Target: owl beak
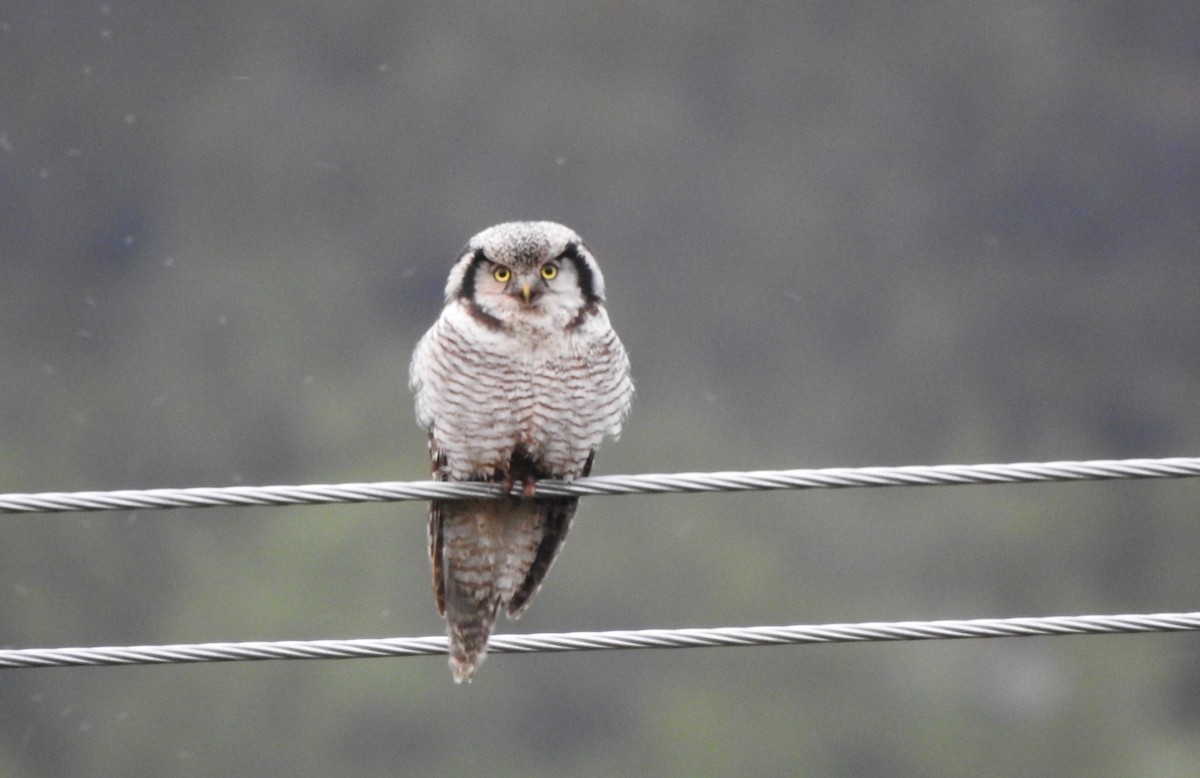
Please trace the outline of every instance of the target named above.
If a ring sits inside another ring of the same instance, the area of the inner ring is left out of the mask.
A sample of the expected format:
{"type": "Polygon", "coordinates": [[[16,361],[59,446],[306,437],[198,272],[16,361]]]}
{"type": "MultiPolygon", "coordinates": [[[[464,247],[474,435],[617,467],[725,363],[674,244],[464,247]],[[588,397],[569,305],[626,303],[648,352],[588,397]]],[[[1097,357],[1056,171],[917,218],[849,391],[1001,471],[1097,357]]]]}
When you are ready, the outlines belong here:
{"type": "Polygon", "coordinates": [[[526,304],[531,303],[533,291],[531,285],[527,282],[523,282],[521,285],[521,292],[526,304]]]}

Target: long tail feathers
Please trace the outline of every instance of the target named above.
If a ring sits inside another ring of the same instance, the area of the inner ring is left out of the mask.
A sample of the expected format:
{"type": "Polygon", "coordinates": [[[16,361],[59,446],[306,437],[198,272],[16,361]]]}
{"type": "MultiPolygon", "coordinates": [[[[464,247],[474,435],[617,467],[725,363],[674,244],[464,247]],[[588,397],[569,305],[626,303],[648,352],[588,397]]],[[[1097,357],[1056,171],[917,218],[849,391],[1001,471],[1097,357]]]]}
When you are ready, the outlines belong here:
{"type": "Polygon", "coordinates": [[[451,671],[457,682],[468,681],[485,658],[488,640],[500,609],[504,607],[512,619],[518,617],[529,604],[563,544],[577,501],[571,497],[548,500],[480,501],[433,501],[430,525],[430,544],[436,601],[447,622],[451,671]]]}
{"type": "Polygon", "coordinates": [[[447,632],[449,640],[449,663],[455,683],[469,682],[486,657],[488,641],[494,625],[498,602],[494,602],[490,607],[483,607],[470,614],[447,612],[447,632]]]}

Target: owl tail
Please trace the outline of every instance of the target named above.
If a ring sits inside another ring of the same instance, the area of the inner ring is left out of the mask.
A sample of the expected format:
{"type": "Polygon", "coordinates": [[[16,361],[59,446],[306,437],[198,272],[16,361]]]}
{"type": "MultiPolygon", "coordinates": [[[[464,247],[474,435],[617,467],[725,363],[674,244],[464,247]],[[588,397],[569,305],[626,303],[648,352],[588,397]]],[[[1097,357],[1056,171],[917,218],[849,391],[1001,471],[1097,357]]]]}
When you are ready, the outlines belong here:
{"type": "Polygon", "coordinates": [[[533,597],[561,547],[577,500],[565,498],[549,500],[452,501],[433,501],[430,526],[430,552],[433,563],[434,588],[438,606],[447,621],[451,670],[456,681],[469,680],[485,657],[488,641],[501,607],[505,608],[511,618],[519,617],[533,597]]]}
{"type": "Polygon", "coordinates": [[[500,608],[511,588],[507,525],[512,519],[507,505],[500,502],[474,502],[446,503],[438,501],[431,525],[431,554],[434,564],[434,585],[439,607],[446,619],[451,671],[456,682],[469,681],[486,656],[487,645],[500,608]]]}
{"type": "Polygon", "coordinates": [[[442,528],[445,544],[441,550],[440,570],[441,602],[447,624],[450,666],[455,682],[469,681],[486,656],[488,640],[494,627],[500,603],[494,568],[494,551],[490,549],[487,536],[468,531],[474,523],[455,518],[446,520],[442,528]]]}
{"type": "Polygon", "coordinates": [[[449,640],[449,663],[455,683],[469,682],[486,657],[487,644],[495,622],[498,603],[494,603],[489,607],[485,607],[470,613],[455,613],[447,610],[447,632],[449,640]]]}

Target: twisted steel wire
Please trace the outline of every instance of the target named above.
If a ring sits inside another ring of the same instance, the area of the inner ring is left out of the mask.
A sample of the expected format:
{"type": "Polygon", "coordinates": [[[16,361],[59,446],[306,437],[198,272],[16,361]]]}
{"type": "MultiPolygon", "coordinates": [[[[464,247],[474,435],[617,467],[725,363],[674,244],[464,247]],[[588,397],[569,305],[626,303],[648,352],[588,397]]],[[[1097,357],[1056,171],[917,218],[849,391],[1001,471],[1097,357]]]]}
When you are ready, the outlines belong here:
{"type": "MultiPolygon", "coordinates": [[[[557,633],[492,636],[488,651],[494,654],[633,649],[757,646],[800,644],[1014,637],[1200,631],[1200,612],[1158,614],[891,622],[780,626],[557,633]]],[[[305,659],[340,659],[393,657],[446,654],[446,638],[437,637],[186,644],[178,645],[0,650],[0,668],[156,664],[305,659]]]]}
{"type": "MultiPolygon", "coordinates": [[[[998,464],[840,468],[729,472],[620,475],[581,478],[570,482],[547,480],[538,482],[535,496],[580,496],[896,486],[950,485],[1194,477],[1200,475],[1200,458],[1171,458],[998,464]]],[[[502,487],[492,483],[419,481],[290,486],[228,487],[8,494],[0,495],[0,514],[149,509],[303,505],[448,499],[489,499],[503,496],[502,487]]],[[[511,493],[520,494],[519,485],[511,493]]]]}

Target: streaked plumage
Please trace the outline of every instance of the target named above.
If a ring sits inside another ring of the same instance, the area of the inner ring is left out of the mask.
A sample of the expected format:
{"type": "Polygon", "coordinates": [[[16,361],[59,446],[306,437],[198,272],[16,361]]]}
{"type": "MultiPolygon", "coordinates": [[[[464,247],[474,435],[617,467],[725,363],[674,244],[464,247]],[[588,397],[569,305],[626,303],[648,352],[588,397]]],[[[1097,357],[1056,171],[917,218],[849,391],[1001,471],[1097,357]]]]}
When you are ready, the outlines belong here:
{"type": "Polygon", "coordinates": [[[488,501],[432,501],[428,525],[436,607],[447,620],[452,671],[456,681],[469,680],[485,655],[487,642],[500,607],[513,619],[522,615],[561,549],[577,506],[577,498],[532,499],[528,497],[537,478],[571,479],[588,473],[601,438],[618,435],[633,395],[628,359],[604,309],[604,279],[591,253],[572,230],[552,222],[517,222],[497,225],[471,238],[450,273],[442,315],[416,346],[410,368],[410,384],[415,394],[418,422],[428,430],[434,478],[441,480],[480,480],[522,485],[527,497],[488,501]]]}

